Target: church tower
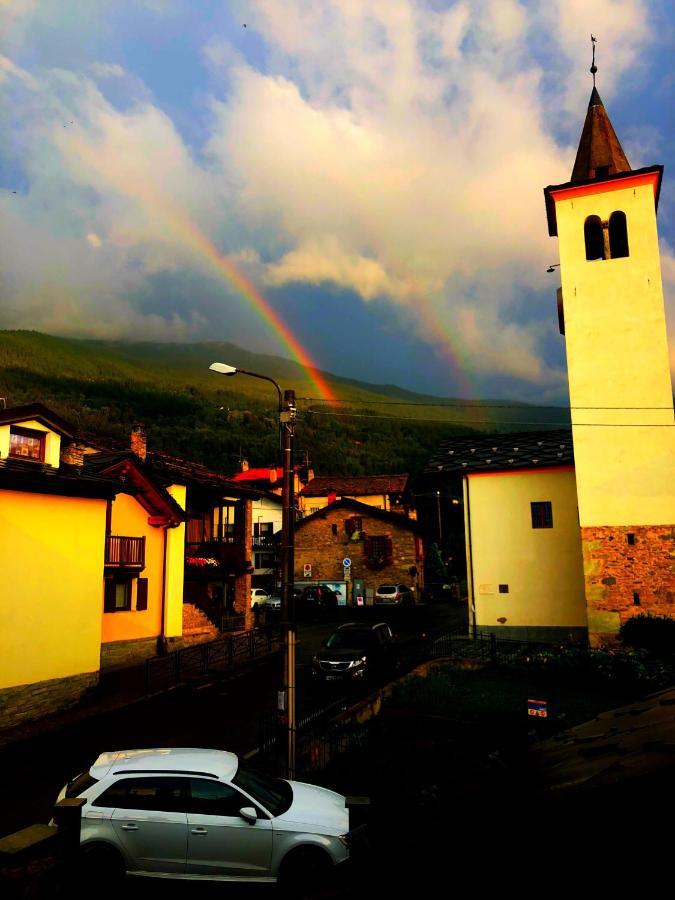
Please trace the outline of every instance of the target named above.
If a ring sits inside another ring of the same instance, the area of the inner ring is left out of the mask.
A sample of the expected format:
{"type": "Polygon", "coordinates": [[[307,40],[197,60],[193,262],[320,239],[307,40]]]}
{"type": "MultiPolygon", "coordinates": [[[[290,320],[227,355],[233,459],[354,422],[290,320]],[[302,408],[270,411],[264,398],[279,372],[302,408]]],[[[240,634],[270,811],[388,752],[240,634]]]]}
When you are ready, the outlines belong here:
{"type": "Polygon", "coordinates": [[[622,621],[639,612],[675,616],[675,425],[656,218],[663,167],[658,165],[632,170],[594,85],[570,182],[544,188],[549,234],[559,238],[560,265],[559,318],[566,346],[579,516],[582,541],[589,638],[596,645],[616,635],[622,621]]]}

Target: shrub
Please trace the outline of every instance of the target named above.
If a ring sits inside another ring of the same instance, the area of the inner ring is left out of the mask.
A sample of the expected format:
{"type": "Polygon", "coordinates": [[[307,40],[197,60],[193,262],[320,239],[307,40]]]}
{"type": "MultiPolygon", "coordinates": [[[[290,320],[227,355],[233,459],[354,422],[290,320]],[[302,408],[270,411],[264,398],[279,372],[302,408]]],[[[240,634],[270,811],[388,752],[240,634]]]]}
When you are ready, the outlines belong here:
{"type": "Polygon", "coordinates": [[[675,619],[664,616],[645,614],[638,614],[625,621],[620,627],[620,636],[623,642],[631,647],[643,649],[663,655],[675,655],[675,619]]]}

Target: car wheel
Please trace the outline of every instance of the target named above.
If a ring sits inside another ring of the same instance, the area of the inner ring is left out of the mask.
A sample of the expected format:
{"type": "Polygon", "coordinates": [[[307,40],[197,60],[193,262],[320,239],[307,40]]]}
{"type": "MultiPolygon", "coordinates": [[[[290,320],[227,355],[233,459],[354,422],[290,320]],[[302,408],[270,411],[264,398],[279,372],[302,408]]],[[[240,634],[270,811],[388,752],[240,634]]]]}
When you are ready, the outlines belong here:
{"type": "Polygon", "coordinates": [[[77,875],[83,886],[90,888],[96,885],[96,893],[101,897],[111,897],[118,892],[126,876],[126,870],[124,861],[119,853],[112,847],[100,845],[81,848],[77,875]]]}
{"type": "Polygon", "coordinates": [[[279,874],[279,883],[285,895],[291,897],[302,896],[302,893],[322,884],[327,877],[332,867],[332,862],[325,852],[319,848],[309,847],[302,847],[290,852],[282,861],[279,874]]]}

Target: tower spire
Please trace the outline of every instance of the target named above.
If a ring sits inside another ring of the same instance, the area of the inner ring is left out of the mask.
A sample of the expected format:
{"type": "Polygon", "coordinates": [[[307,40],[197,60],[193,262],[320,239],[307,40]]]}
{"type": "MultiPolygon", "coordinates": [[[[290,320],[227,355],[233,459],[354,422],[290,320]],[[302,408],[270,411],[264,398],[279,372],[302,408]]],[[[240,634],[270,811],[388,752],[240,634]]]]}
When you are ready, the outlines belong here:
{"type": "Polygon", "coordinates": [[[591,34],[592,54],[592,63],[589,71],[593,78],[593,87],[576,157],[570,181],[576,182],[603,178],[632,170],[607,113],[596,87],[596,79],[597,67],[595,61],[595,55],[597,38],[591,34]]]}

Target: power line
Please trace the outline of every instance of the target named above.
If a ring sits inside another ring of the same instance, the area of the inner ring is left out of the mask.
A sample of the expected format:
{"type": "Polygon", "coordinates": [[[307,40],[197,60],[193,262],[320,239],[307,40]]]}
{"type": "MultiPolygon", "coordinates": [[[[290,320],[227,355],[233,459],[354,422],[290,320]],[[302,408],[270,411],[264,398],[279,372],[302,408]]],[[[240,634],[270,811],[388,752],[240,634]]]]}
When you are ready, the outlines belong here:
{"type": "MultiPolygon", "coordinates": [[[[493,419],[473,419],[467,420],[445,419],[377,414],[327,412],[308,410],[299,414],[304,417],[310,415],[357,418],[380,419],[402,421],[411,423],[428,422],[433,422],[450,425],[459,425],[469,427],[476,424],[497,425],[522,425],[543,427],[554,425],[567,428],[572,428],[572,422],[510,420],[497,422],[493,419]]],[[[615,427],[675,427],[675,423],[611,423],[585,422],[583,423],[574,423],[574,426],[615,427]]]]}
{"type": "Polygon", "coordinates": [[[298,400],[326,403],[341,403],[345,404],[411,406],[417,407],[456,408],[503,409],[547,409],[563,411],[576,410],[651,410],[656,411],[671,410],[672,406],[661,407],[657,406],[564,406],[518,403],[496,403],[492,404],[469,401],[422,402],[408,401],[376,400],[355,400],[334,398],[330,399],[322,398],[302,397],[298,400]]]}

